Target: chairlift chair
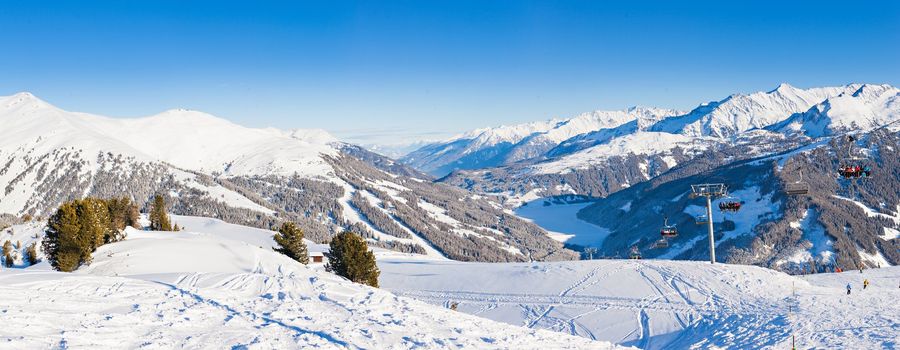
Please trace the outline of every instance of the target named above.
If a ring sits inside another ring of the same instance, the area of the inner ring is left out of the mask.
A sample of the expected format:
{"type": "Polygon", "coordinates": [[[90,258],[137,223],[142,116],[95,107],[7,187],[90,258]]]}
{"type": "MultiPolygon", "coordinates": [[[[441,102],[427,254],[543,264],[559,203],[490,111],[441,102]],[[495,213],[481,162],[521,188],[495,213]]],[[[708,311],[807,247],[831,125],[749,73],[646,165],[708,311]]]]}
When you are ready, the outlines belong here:
{"type": "Polygon", "coordinates": [[[854,156],[852,151],[855,140],[854,136],[848,136],[848,150],[846,158],[842,159],[839,164],[838,173],[839,176],[844,179],[857,179],[870,177],[872,174],[871,167],[867,165],[864,158],[854,156]]]}
{"type": "Polygon", "coordinates": [[[665,248],[669,247],[669,245],[668,240],[664,237],[656,241],[654,248],[665,248]]]}
{"type": "Polygon", "coordinates": [[[795,182],[785,184],[785,193],[789,195],[803,195],[809,193],[809,184],[803,181],[802,171],[799,172],[800,175],[799,180],[795,182]]]}
{"type": "Polygon", "coordinates": [[[661,227],[660,233],[662,237],[666,238],[670,238],[675,237],[678,235],[677,228],[673,225],[668,225],[668,221],[667,223],[668,218],[666,216],[664,219],[664,225],[662,229],[661,227]]]}
{"type": "Polygon", "coordinates": [[[725,212],[736,212],[740,210],[742,204],[739,200],[735,198],[730,195],[726,195],[724,200],[718,204],[720,211],[725,212]]]}
{"type": "Polygon", "coordinates": [[[735,212],[739,211],[742,205],[739,201],[731,200],[729,201],[724,201],[719,203],[719,207],[720,211],[725,212],[735,212]]]}

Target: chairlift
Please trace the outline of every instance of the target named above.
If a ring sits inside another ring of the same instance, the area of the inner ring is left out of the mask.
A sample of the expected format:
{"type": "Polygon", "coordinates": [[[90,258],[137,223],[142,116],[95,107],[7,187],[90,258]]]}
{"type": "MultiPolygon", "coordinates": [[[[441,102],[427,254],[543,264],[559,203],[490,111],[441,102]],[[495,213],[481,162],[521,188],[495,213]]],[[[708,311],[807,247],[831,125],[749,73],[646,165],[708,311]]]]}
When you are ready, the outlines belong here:
{"type": "Polygon", "coordinates": [[[668,219],[666,216],[664,219],[664,226],[660,231],[661,236],[665,238],[669,238],[676,237],[678,234],[677,228],[673,225],[669,225],[667,221],[668,219]]]}
{"type": "Polygon", "coordinates": [[[654,248],[665,248],[669,247],[669,245],[668,240],[664,237],[656,241],[654,245],[654,248]]]}
{"type": "Polygon", "coordinates": [[[641,256],[641,254],[637,246],[632,246],[632,247],[629,255],[630,259],[635,259],[635,260],[643,258],[641,256]]]}
{"type": "Polygon", "coordinates": [[[735,198],[730,195],[726,195],[723,201],[718,204],[720,211],[725,212],[736,212],[740,210],[742,204],[739,200],[735,198]]]}
{"type": "Polygon", "coordinates": [[[846,179],[859,179],[871,177],[872,173],[871,168],[863,163],[859,158],[854,160],[844,160],[838,170],[838,174],[841,178],[846,179]]]}
{"type": "Polygon", "coordinates": [[[802,172],[803,171],[799,171],[799,177],[798,181],[785,184],[785,193],[789,195],[803,195],[809,193],[809,184],[803,181],[802,172]]]}
{"type": "Polygon", "coordinates": [[[854,156],[852,151],[855,140],[854,136],[848,136],[848,150],[846,158],[842,159],[839,164],[838,173],[839,176],[844,179],[857,179],[870,177],[872,173],[871,167],[867,165],[864,158],[854,156]]]}

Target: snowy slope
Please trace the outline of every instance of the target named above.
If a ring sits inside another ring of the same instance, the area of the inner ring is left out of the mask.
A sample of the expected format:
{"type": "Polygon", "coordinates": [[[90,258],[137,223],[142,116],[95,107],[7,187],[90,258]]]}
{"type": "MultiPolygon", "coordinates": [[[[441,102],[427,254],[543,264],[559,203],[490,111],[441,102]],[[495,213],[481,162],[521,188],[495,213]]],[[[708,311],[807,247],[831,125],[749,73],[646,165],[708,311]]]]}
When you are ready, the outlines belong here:
{"type": "Polygon", "coordinates": [[[685,349],[692,348],[763,349],[790,348],[792,336],[796,336],[797,348],[848,349],[892,348],[900,335],[900,307],[893,301],[900,296],[897,286],[900,267],[866,270],[863,275],[855,272],[794,277],[757,267],[691,262],[604,260],[552,263],[514,264],[486,264],[447,262],[413,262],[402,259],[386,259],[379,262],[382,272],[382,285],[398,294],[440,305],[457,302],[461,311],[516,325],[546,329],[648,349],[685,349]],[[854,294],[847,297],[843,288],[848,282],[853,284],[854,294]],[[872,284],[866,291],[861,290],[861,282],[866,277],[872,284]]]}
{"type": "MultiPolygon", "coordinates": [[[[0,292],[3,296],[0,337],[3,348],[178,348],[291,349],[295,348],[406,349],[480,348],[489,349],[613,349],[612,345],[552,332],[511,326],[452,311],[349,282],[323,271],[301,265],[268,249],[241,241],[242,233],[232,227],[225,233],[216,231],[222,225],[214,222],[202,225],[212,230],[204,232],[149,232],[130,230],[125,241],[103,246],[94,253],[94,262],[73,273],[49,272],[45,263],[26,269],[3,269],[0,273],[0,292]]],[[[203,219],[178,217],[189,227],[201,224],[203,219]]],[[[245,232],[248,241],[257,243],[260,233],[251,229],[245,232]]]]}

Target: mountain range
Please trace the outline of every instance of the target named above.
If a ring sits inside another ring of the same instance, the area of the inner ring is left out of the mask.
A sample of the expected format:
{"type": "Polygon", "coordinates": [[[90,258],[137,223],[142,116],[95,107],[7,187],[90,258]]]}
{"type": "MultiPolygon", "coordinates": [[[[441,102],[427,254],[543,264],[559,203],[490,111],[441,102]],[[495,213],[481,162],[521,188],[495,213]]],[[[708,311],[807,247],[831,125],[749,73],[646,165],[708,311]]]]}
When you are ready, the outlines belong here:
{"type": "Polygon", "coordinates": [[[235,223],[267,228],[287,219],[298,223],[309,238],[322,243],[339,231],[351,230],[365,236],[373,245],[402,251],[461,260],[492,261],[517,261],[571,259],[577,255],[547,237],[543,229],[512,214],[490,199],[442,184],[432,183],[427,175],[361,148],[341,142],[322,130],[285,130],[247,128],[201,112],[179,109],[137,119],[120,119],[62,110],[26,92],[0,98],[0,213],[6,213],[6,222],[27,214],[34,217],[46,216],[64,201],[85,196],[129,196],[145,208],[151,196],[162,194],[175,214],[212,216],[235,223]]]}

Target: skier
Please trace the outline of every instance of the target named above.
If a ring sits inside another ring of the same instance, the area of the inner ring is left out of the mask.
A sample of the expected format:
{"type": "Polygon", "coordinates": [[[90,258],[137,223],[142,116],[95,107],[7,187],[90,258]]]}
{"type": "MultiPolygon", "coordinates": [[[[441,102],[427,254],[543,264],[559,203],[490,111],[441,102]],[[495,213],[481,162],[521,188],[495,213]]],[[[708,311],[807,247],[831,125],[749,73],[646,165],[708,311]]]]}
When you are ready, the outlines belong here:
{"type": "Polygon", "coordinates": [[[850,283],[848,283],[846,287],[847,289],[847,295],[850,295],[851,293],[851,288],[852,288],[850,283]]]}
{"type": "Polygon", "coordinates": [[[866,289],[869,284],[869,283],[868,279],[864,279],[863,286],[864,289],[866,289]]]}

